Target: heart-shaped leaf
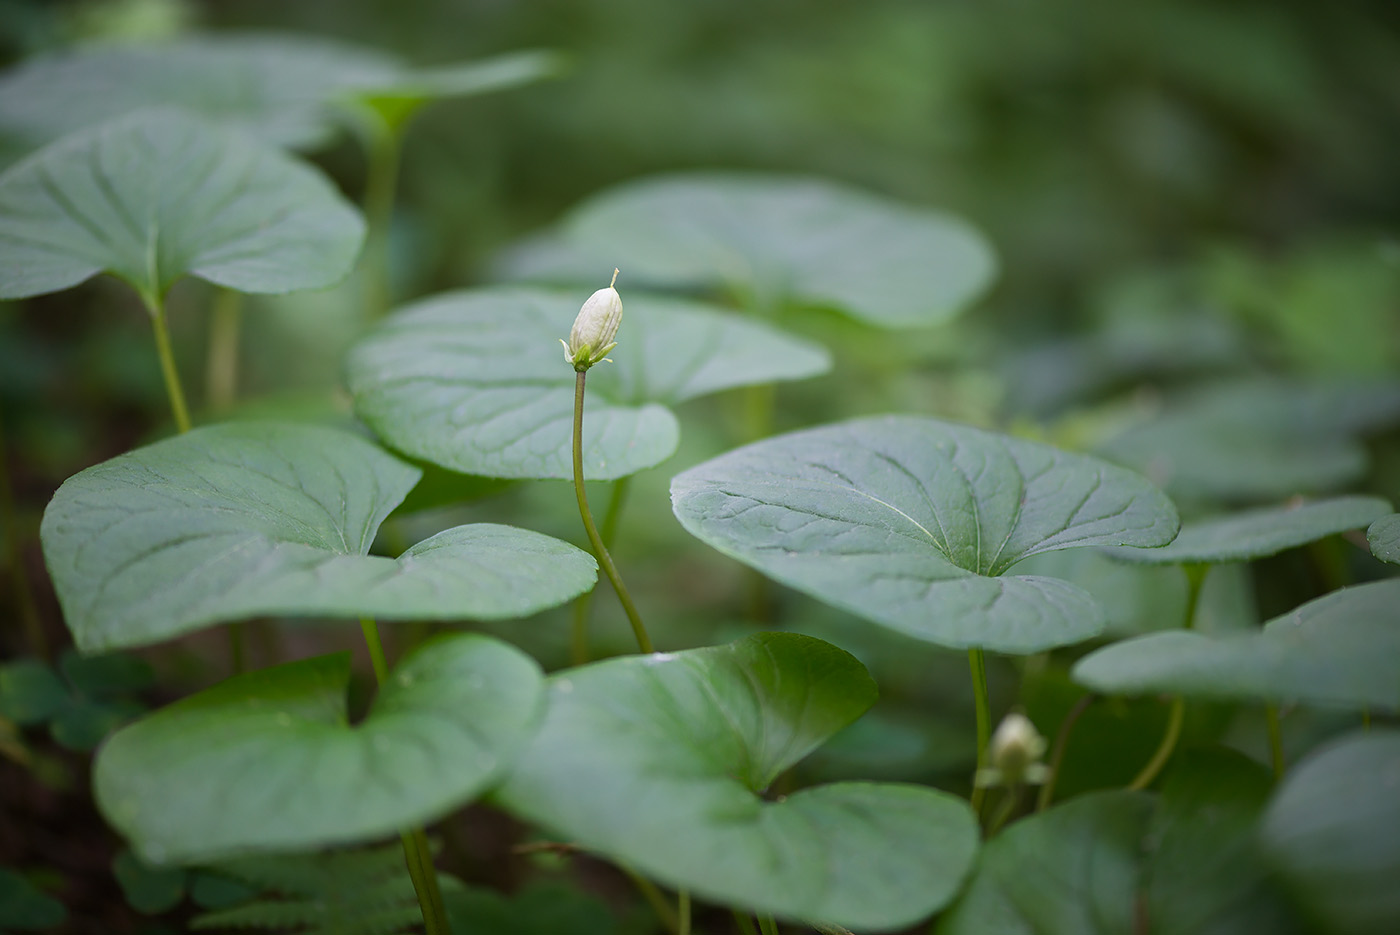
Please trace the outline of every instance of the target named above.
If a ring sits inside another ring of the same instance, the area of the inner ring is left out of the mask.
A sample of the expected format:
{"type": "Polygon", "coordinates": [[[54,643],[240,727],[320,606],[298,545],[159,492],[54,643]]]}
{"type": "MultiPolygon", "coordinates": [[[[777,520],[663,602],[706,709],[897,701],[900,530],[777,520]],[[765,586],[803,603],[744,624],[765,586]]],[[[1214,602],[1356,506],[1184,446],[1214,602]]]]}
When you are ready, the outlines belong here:
{"type": "Polygon", "coordinates": [[[1394,883],[1400,876],[1400,837],[1391,832],[1400,825],[1400,797],[1396,793],[1396,779],[1400,774],[1400,731],[1386,730],[1350,736],[1310,756],[1292,769],[1268,809],[1260,836],[1265,856],[1328,931],[1340,935],[1369,935],[1400,930],[1400,890],[1394,883]]]}
{"type": "Polygon", "coordinates": [[[1097,450],[1104,457],[1139,470],[1174,496],[1193,499],[1271,500],[1335,489],[1363,474],[1368,456],[1354,436],[1395,423],[1400,417],[1400,383],[1296,383],[1268,380],[1250,380],[1205,387],[1170,402],[1161,413],[1106,440],[1097,450]]]}
{"type": "Polygon", "coordinates": [[[253,850],[299,850],[384,836],[442,815],[472,798],[505,771],[537,726],[543,701],[542,676],[532,659],[499,641],[471,633],[446,637],[419,647],[394,670],[362,724],[347,724],[345,695],[349,673],[349,654],[318,657],[241,675],[153,714],[117,732],[99,752],[94,767],[94,793],[104,814],[148,863],[201,863],[253,850]]]}
{"type": "Polygon", "coordinates": [[[1299,930],[1288,905],[1272,887],[1255,851],[1254,830],[1272,784],[1266,771],[1237,754],[1214,753],[1192,758],[1169,775],[1159,799],[1140,793],[1117,791],[1088,794],[1015,823],[985,846],[977,874],[962,898],[936,929],[937,935],[1121,935],[1148,930],[1156,935],[1284,935],[1299,930]]]}
{"type": "Polygon", "coordinates": [[[645,280],[678,283],[720,283],[760,294],[833,307],[871,324],[887,327],[931,324],[949,319],[980,296],[992,283],[997,262],[981,234],[963,221],[935,211],[912,207],[819,179],[718,173],[689,173],[643,179],[608,190],[581,204],[565,221],[565,232],[574,244],[645,280]]]}
{"type": "Polygon", "coordinates": [[[1391,511],[1390,503],[1377,497],[1349,496],[1247,511],[1209,519],[1185,523],[1176,539],[1161,549],[1123,549],[1113,551],[1115,557],[1131,561],[1155,563],[1219,563],[1259,559],[1345,531],[1365,527],[1378,517],[1391,511]]]}
{"type": "Polygon", "coordinates": [[[986,431],[923,418],[892,416],[854,421],[785,435],[739,449],[679,474],[672,482],[673,510],[687,530],[710,545],[791,586],[885,626],[942,645],[1027,654],[1097,635],[1103,627],[1102,611],[1085,591],[1059,579],[1003,575],[1016,561],[1041,552],[1086,545],[1159,546],[1171,541],[1179,522],[1170,501],[1138,475],[1093,458],[986,431]]]}
{"type": "MultiPolygon", "coordinates": [[[[347,377],[360,416],[394,448],[454,470],[496,477],[572,478],[571,448],[575,373],[563,357],[559,341],[568,335],[584,294],[506,288],[451,293],[418,302],[383,323],[351,351],[347,377]]],[[[679,439],[676,419],[665,406],[731,387],[812,376],[828,369],[830,359],[823,349],[763,325],[701,305],[647,296],[624,297],[625,313],[612,364],[590,370],[584,420],[584,473],[591,479],[615,479],[659,463],[673,452],[679,439]]]]}
{"type": "Polygon", "coordinates": [[[1400,563],[1400,514],[1394,514],[1377,519],[1368,530],[1367,536],[1373,555],[1385,562],[1400,563]]]}
{"type": "Polygon", "coordinates": [[[1106,694],[1167,693],[1232,700],[1280,701],[1400,710],[1400,579],[1389,579],[1332,592],[1266,624],[1262,632],[1213,636],[1184,631],[1151,634],[1105,647],[1081,659],[1072,670],[1075,681],[1106,694]]]}
{"type": "Polygon", "coordinates": [[[489,524],[459,526],[418,543],[397,559],[366,555],[381,522],[416,482],[419,472],[352,433],[309,425],[247,422],[210,426],[136,450],[83,471],[62,484],[45,513],[41,534],[48,565],[75,641],[85,651],[155,642],[212,624],[264,615],[447,619],[520,617],[558,604],[590,588],[595,579],[594,558],[566,543],[529,531],[489,524]]]}
{"type": "Polygon", "coordinates": [[[272,293],[327,286],[348,274],[364,237],[364,225],[359,215],[318,172],[271,148],[175,111],[143,111],[63,138],[0,174],[0,298],[19,298],[69,288],[105,270],[130,283],[151,307],[178,278],[190,274],[239,291],[272,293]]]}
{"type": "Polygon", "coordinates": [[[498,795],[509,809],[566,837],[665,882],[719,902],[762,911],[873,930],[908,925],[952,899],[978,847],[976,824],[965,802],[931,789],[907,785],[847,782],[809,788],[771,802],[760,795],[777,776],[863,712],[875,699],[875,686],[861,665],[846,652],[812,637],[779,633],[752,636],[728,645],[676,653],[616,659],[561,673],[550,679],[545,724],[498,795]]]}
{"type": "Polygon", "coordinates": [[[395,61],[377,50],[318,37],[268,34],[187,38],[167,43],[89,45],[28,61],[0,79],[0,131],[41,145],[71,132],[150,106],[175,106],[278,145],[309,148],[326,140],[333,132],[332,116],[323,105],[348,87],[392,83],[401,70],[395,61]]]}

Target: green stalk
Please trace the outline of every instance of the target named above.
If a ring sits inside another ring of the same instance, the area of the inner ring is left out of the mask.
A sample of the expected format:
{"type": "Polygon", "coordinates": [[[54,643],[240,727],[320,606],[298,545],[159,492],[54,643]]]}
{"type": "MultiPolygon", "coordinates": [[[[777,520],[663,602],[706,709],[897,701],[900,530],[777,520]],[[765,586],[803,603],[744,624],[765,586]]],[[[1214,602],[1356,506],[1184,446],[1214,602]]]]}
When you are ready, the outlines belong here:
{"type": "Polygon", "coordinates": [[[655,884],[626,865],[618,864],[618,868],[629,878],[651,907],[666,930],[674,935],[678,934],[680,922],[675,912],[655,884]]]}
{"type": "Polygon", "coordinates": [[[157,296],[146,296],[147,308],[152,318],[156,344],[166,389],[175,423],[179,432],[184,433],[190,430],[191,424],[171,345],[163,300],[157,296]]]}
{"type": "Polygon", "coordinates": [[[995,835],[1012,815],[1021,796],[1021,784],[1016,784],[1004,790],[1004,795],[1000,804],[989,823],[987,829],[987,836],[991,837],[995,835]]]}
{"type": "MultiPolygon", "coordinates": [[[[576,666],[588,663],[590,656],[588,628],[593,589],[577,597],[573,605],[573,619],[571,645],[571,663],[576,666]]],[[[617,480],[613,483],[600,534],[604,547],[610,549],[615,541],[624,502],[630,486],[631,475],[617,480]]]]}
{"type": "Polygon", "coordinates": [[[1281,780],[1285,772],[1285,764],[1281,733],[1281,729],[1277,706],[1273,704],[1266,704],[1265,713],[1271,756],[1271,762],[1276,782],[1281,780]]]}
{"type": "Polygon", "coordinates": [[[1087,694],[1079,699],[1061,724],[1055,740],[1048,766],[1049,775],[1038,792],[1035,809],[1038,812],[1043,811],[1051,804],[1071,731],[1079,719],[1098,696],[1091,694],[1087,694]]]}
{"type": "MultiPolygon", "coordinates": [[[[451,935],[430,850],[424,830],[419,826],[401,832],[400,836],[406,863],[419,903],[427,935],[451,935]]],[[[388,678],[388,667],[377,625],[372,618],[362,617],[360,621],[377,684],[382,688],[388,678]]]]}
{"type": "Polygon", "coordinates": [[[206,399],[209,410],[218,411],[228,410],[236,400],[241,326],[241,294],[233,289],[220,288],[215,296],[211,312],[206,367],[206,399]]]}
{"type": "Polygon", "coordinates": [[[733,908],[731,912],[737,926],[741,935],[759,935],[758,931],[749,915],[733,908]]]}
{"type": "Polygon", "coordinates": [[[586,380],[586,371],[576,371],[576,383],[572,453],[574,486],[581,517],[590,543],[600,566],[610,581],[626,613],[641,651],[648,654],[654,652],[653,646],[629,592],[624,584],[596,527],[588,505],[583,476],[582,447],[583,416],[586,380]]]}
{"type": "Polygon", "coordinates": [[[1155,779],[1170,758],[1180,734],[1184,716],[1185,703],[1181,697],[1177,697],[1173,701],[1165,734],[1157,750],[1149,762],[1127,787],[1132,790],[1141,790],[1147,788],[1155,779]]]}
{"type": "MultiPolygon", "coordinates": [[[[1152,783],[1170,758],[1180,735],[1184,719],[1185,703],[1183,697],[1177,696],[1173,700],[1164,737],[1151,759],[1129,785],[1128,789],[1139,790],[1144,789],[1152,783]]],[[[1194,630],[1203,585],[1211,566],[1207,564],[1192,563],[1181,566],[1187,577],[1188,589],[1186,616],[1183,629],[1194,630]]]]}
{"type": "MultiPolygon", "coordinates": [[[[971,648],[968,652],[973,684],[976,718],[976,733],[977,737],[976,760],[977,769],[981,771],[987,767],[987,759],[990,736],[990,720],[989,703],[985,667],[985,658],[981,648],[971,648]]],[[[974,811],[980,813],[986,789],[977,785],[974,778],[974,786],[971,794],[970,803],[974,811]]]]}
{"type": "Polygon", "coordinates": [[[761,935],[779,935],[779,931],[773,916],[765,914],[757,916],[761,935]]]}
{"type": "Polygon", "coordinates": [[[691,909],[690,896],[688,890],[682,889],[677,892],[678,903],[677,910],[678,922],[677,935],[691,935],[691,909]]]}

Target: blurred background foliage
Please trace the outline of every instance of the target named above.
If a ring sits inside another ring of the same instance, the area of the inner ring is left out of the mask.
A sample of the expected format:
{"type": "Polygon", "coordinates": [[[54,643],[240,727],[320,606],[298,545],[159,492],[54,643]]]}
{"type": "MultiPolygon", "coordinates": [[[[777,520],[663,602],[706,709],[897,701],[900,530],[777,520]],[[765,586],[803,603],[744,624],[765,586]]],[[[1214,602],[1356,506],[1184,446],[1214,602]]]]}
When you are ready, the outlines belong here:
{"type": "MultiPolygon", "coordinates": [[[[1204,488],[1177,473],[1163,480],[1188,512],[1356,486],[1400,500],[1400,446],[1383,432],[1400,421],[1396,394],[1316,395],[1312,379],[1396,379],[1400,360],[1400,9],[1384,0],[1321,4],[1292,0],[866,0],[658,3],[647,0],[297,0],[0,1],[0,58],[9,63],[83,43],[160,41],[195,31],[293,31],[363,43],[425,66],[538,46],[566,53],[564,77],[500,95],[432,104],[408,130],[390,244],[396,301],[502,277],[511,245],[540,233],[582,198],[619,181],[671,169],[732,168],[826,175],[914,204],[955,211],[984,229],[1000,254],[1001,278],[986,300],[947,327],[880,333],[821,310],[784,309],[779,320],[835,350],[834,374],[779,390],[778,429],[882,411],[920,412],[994,426],[1075,448],[1108,451],[1152,474],[1160,450],[1189,446],[1228,479],[1204,488]],[[1257,377],[1298,389],[1298,402],[1259,407],[1257,377]],[[1234,450],[1244,426],[1262,438],[1254,461],[1234,450]],[[1251,487],[1267,466],[1283,473],[1251,487]]],[[[0,422],[11,485],[3,516],[51,643],[65,638],[37,549],[37,521],[52,491],[71,473],[166,431],[166,405],[143,310],[114,283],[99,280],[64,294],[0,306],[0,422]]],[[[870,664],[884,692],[879,708],[805,767],[812,776],[882,776],[965,784],[972,751],[970,696],[963,658],[892,635],[794,594],[772,589],[771,621],[833,640],[870,664]]],[[[678,648],[748,633],[745,574],[685,536],[668,514],[669,476],[745,439],[742,399],[732,394],[682,407],[683,447],[670,462],[637,478],[616,552],[643,601],[668,610],[657,643],[678,648]]],[[[344,350],[366,327],[357,279],[329,292],[248,299],[238,381],[241,411],[316,416],[349,409],[339,383],[344,350]]],[[[1339,540],[1215,576],[1202,608],[1210,629],[1251,626],[1341,582],[1381,574],[1363,552],[1339,540]]],[[[1157,741],[1165,711],[1150,701],[1096,707],[1076,734],[1076,749],[1115,751],[1101,763],[1072,754],[1062,793],[1126,782],[1157,741]]],[[[1096,586],[1119,634],[1176,625],[1185,585],[1173,569],[1051,570],[1096,586]]],[[[489,484],[463,513],[581,540],[567,484],[489,484]]],[[[1019,674],[1008,664],[990,672],[997,710],[1019,701],[1049,734],[1082,693],[1051,660],[1029,659],[1019,674]]],[[[187,389],[200,408],[210,291],[188,281],[171,295],[172,322],[187,389]]],[[[206,633],[154,653],[163,682],[177,695],[226,673],[223,642],[206,633]]],[[[329,646],[354,649],[355,633],[258,625],[249,650],[259,665],[329,646]]],[[[557,666],[565,661],[567,610],[490,629],[557,666]]],[[[366,183],[362,149],[345,138],[310,155],[357,201],[366,183]]],[[[388,551],[462,520],[455,511],[401,512],[383,533],[388,551]]],[[[610,594],[600,594],[594,614],[601,649],[624,652],[629,644],[610,594]]],[[[1230,735],[1229,712],[1202,707],[1187,734],[1214,739],[1230,735]]],[[[1299,749],[1336,728],[1302,716],[1292,721],[1299,749]]],[[[16,620],[24,599],[7,578],[0,612],[16,620]]],[[[44,761],[57,789],[74,762],[55,752],[44,761]]],[[[16,626],[1,637],[7,658],[27,648],[16,626]]],[[[485,856],[467,862],[489,880],[485,856]]]]}

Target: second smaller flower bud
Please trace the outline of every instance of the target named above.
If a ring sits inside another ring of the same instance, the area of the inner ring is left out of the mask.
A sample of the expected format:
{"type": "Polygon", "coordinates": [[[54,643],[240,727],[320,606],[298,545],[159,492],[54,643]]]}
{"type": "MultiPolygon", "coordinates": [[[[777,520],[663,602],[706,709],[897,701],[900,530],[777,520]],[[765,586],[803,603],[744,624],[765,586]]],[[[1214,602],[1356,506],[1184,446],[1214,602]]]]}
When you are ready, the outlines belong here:
{"type": "Polygon", "coordinates": [[[564,342],[566,359],[578,372],[586,371],[594,364],[606,359],[606,354],[616,346],[615,337],[621,321],[623,310],[620,297],[614,286],[619,271],[615,268],[610,286],[597,290],[585,301],[573,325],[568,342],[564,342]]]}

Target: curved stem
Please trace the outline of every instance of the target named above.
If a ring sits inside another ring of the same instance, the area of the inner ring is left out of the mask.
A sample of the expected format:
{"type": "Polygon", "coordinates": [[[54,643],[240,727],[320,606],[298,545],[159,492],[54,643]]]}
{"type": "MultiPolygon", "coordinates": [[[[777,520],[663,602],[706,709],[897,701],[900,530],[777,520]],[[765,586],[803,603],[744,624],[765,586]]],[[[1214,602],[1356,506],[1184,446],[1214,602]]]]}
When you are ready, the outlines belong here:
{"type": "Polygon", "coordinates": [[[236,400],[241,326],[241,294],[233,289],[219,288],[215,296],[211,312],[206,365],[206,404],[210,410],[219,411],[229,409],[236,400]]]}
{"type": "MultiPolygon", "coordinates": [[[[973,648],[968,651],[971,670],[975,704],[977,745],[976,750],[976,765],[979,772],[987,767],[986,761],[990,736],[990,718],[984,654],[980,648],[973,648]]],[[[980,812],[985,792],[984,788],[977,785],[974,778],[974,787],[971,794],[970,803],[975,812],[980,812]]]]}
{"type": "Polygon", "coordinates": [[[148,297],[146,304],[152,318],[156,344],[165,385],[175,423],[179,432],[184,433],[190,430],[191,424],[171,345],[163,300],[157,297],[148,297]]]}
{"type": "Polygon", "coordinates": [[[682,889],[677,893],[678,901],[677,915],[678,919],[677,935],[691,935],[691,909],[690,896],[688,890],[682,889]]]}
{"type": "Polygon", "coordinates": [[[731,909],[731,913],[733,917],[741,935],[759,935],[753,921],[748,914],[736,909],[731,909]]]}
{"type": "Polygon", "coordinates": [[[779,935],[778,927],[772,915],[758,915],[758,921],[761,935],[779,935]]]}
{"type": "Polygon", "coordinates": [[[1021,796],[1021,784],[1015,784],[1006,789],[1001,803],[988,825],[987,832],[988,837],[994,836],[1012,815],[1021,796]]]}
{"type": "Polygon", "coordinates": [[[1157,750],[1149,762],[1127,787],[1131,790],[1141,790],[1147,788],[1155,779],[1171,756],[1180,734],[1184,716],[1185,702],[1180,696],[1173,700],[1169,716],[1166,732],[1157,750]]]}
{"type": "MultiPolygon", "coordinates": [[[[408,870],[419,902],[427,935],[451,935],[426,834],[420,826],[401,831],[400,837],[408,870]]],[[[388,678],[388,668],[377,624],[372,618],[362,617],[360,621],[377,684],[382,688],[388,678]]]]}
{"type": "Polygon", "coordinates": [[[1265,709],[1265,715],[1268,733],[1271,757],[1271,763],[1276,781],[1281,780],[1285,772],[1285,764],[1281,733],[1281,729],[1277,706],[1273,704],[1266,704],[1265,709]]]}
{"type": "MultiPolygon", "coordinates": [[[[573,607],[571,650],[571,663],[576,666],[588,663],[590,656],[588,628],[591,603],[595,591],[591,590],[576,598],[573,607]]],[[[614,481],[600,533],[604,547],[610,549],[615,541],[623,507],[630,485],[631,475],[614,481]]]]}
{"type": "Polygon", "coordinates": [[[1097,697],[1093,694],[1087,694],[1080,698],[1061,724],[1056,737],[1048,766],[1049,774],[1045,783],[1043,783],[1037,795],[1035,810],[1039,812],[1047,808],[1052,801],[1071,731],[1080,718],[1097,697]]]}
{"type": "Polygon", "coordinates": [[[583,408],[585,393],[586,371],[576,371],[576,384],[572,451],[574,486],[581,517],[592,548],[600,566],[610,581],[627,615],[640,649],[644,653],[654,653],[653,646],[629,592],[624,584],[596,527],[588,505],[583,476],[582,449],[583,408]]]}
{"type": "Polygon", "coordinates": [[[656,885],[627,866],[619,863],[618,867],[631,881],[651,907],[666,930],[674,935],[679,931],[679,921],[675,912],[656,885]]]}

